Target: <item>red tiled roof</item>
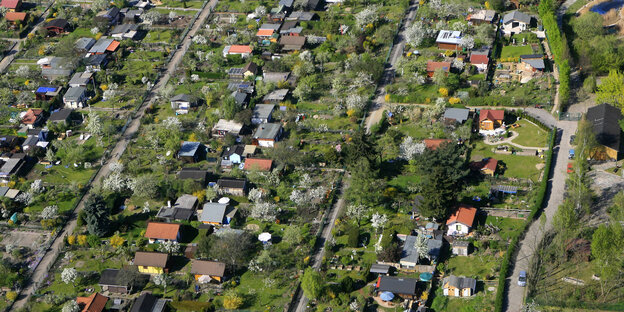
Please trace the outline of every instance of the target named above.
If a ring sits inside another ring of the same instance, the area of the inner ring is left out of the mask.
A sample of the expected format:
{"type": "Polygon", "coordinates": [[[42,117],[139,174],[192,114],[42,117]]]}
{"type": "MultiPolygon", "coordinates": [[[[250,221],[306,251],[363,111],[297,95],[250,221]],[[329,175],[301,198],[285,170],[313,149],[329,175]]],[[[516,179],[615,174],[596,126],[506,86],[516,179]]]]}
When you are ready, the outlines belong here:
{"type": "Polygon", "coordinates": [[[17,9],[20,2],[20,0],[3,0],[0,3],[0,5],[1,7],[5,7],[9,9],[17,9]]]}
{"type": "Polygon", "coordinates": [[[157,222],[149,222],[147,226],[146,232],[144,236],[151,239],[159,239],[176,240],[180,229],[180,224],[167,223],[157,222]]]}
{"type": "Polygon", "coordinates": [[[470,58],[470,63],[475,64],[488,64],[489,62],[489,57],[488,59],[487,55],[478,55],[472,54],[470,58]]]}
{"type": "Polygon", "coordinates": [[[34,124],[36,121],[38,116],[42,113],[42,109],[29,109],[22,119],[22,123],[25,124],[34,124]]]}
{"type": "Polygon", "coordinates": [[[121,42],[113,40],[115,41],[112,41],[110,45],[107,47],[106,51],[113,52],[117,49],[120,44],[120,43],[121,42]]]}
{"type": "Polygon", "coordinates": [[[496,172],[497,162],[498,162],[497,160],[493,158],[489,158],[488,160],[483,162],[481,170],[488,169],[494,172],[495,170],[496,172]]]}
{"type": "Polygon", "coordinates": [[[250,158],[246,158],[244,166],[244,170],[253,170],[264,171],[268,171],[271,169],[272,165],[272,160],[270,159],[250,158]]]}
{"type": "Polygon", "coordinates": [[[27,18],[26,17],[27,14],[23,12],[7,12],[5,15],[5,19],[9,21],[23,21],[27,18]]]}
{"type": "Polygon", "coordinates": [[[274,31],[273,29],[261,29],[257,31],[256,36],[269,36],[273,35],[274,31]]]}
{"type": "Polygon", "coordinates": [[[484,109],[480,111],[479,120],[479,121],[488,120],[503,120],[504,118],[504,110],[490,110],[484,109]]]}
{"type": "Polygon", "coordinates": [[[449,72],[450,71],[451,63],[449,62],[439,62],[429,61],[427,62],[426,71],[429,72],[433,72],[440,68],[442,68],[445,72],[449,72]]]}
{"type": "Polygon", "coordinates": [[[449,225],[455,222],[459,222],[468,226],[472,226],[476,215],[477,210],[476,208],[464,205],[460,205],[456,211],[448,219],[446,224],[449,225]]]}
{"type": "Polygon", "coordinates": [[[95,293],[88,297],[77,297],[76,301],[79,305],[79,306],[83,307],[82,312],[99,312],[103,311],[107,302],[109,298],[98,293],[95,293]]]}
{"type": "Polygon", "coordinates": [[[441,144],[445,142],[449,142],[450,144],[451,140],[449,139],[425,139],[424,142],[427,149],[436,150],[441,144]]]}
{"type": "Polygon", "coordinates": [[[250,46],[248,45],[232,45],[229,50],[228,52],[229,54],[236,53],[252,53],[252,50],[250,46]]]}

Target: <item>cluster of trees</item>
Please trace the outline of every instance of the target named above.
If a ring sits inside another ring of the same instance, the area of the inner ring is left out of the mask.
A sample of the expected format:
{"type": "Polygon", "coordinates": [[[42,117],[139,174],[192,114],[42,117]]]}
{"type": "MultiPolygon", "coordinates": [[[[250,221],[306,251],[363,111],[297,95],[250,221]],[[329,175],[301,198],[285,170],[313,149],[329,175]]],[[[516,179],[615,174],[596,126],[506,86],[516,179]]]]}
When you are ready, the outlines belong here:
{"type": "Polygon", "coordinates": [[[539,14],[545,29],[548,36],[549,46],[559,70],[559,98],[560,104],[565,105],[569,99],[570,85],[570,66],[567,59],[569,55],[568,50],[568,46],[564,36],[560,31],[556,18],[557,2],[553,0],[544,0],[539,3],[538,9],[539,14]]]}
{"type": "Polygon", "coordinates": [[[624,52],[624,44],[622,44],[616,35],[607,35],[603,26],[604,19],[600,14],[589,11],[578,17],[571,20],[572,32],[571,36],[572,46],[574,49],[573,54],[578,62],[579,66],[585,69],[589,69],[597,74],[603,74],[615,69],[621,69],[624,64],[624,58],[621,56],[624,52]]]}

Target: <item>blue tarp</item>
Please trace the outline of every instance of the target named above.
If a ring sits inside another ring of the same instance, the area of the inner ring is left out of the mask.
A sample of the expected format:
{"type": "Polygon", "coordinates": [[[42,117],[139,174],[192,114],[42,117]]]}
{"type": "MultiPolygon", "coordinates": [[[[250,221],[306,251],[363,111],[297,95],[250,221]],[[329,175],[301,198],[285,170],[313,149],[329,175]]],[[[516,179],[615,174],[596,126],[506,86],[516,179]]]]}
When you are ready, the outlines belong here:
{"type": "Polygon", "coordinates": [[[389,301],[393,300],[394,296],[395,295],[391,292],[383,292],[382,294],[381,292],[380,298],[385,301],[389,301]]]}
{"type": "Polygon", "coordinates": [[[36,92],[39,93],[52,92],[56,91],[57,88],[55,87],[41,87],[37,88],[36,92]]]}
{"type": "Polygon", "coordinates": [[[10,218],[10,220],[14,222],[15,223],[17,223],[18,219],[17,217],[17,213],[14,213],[10,218]]]}

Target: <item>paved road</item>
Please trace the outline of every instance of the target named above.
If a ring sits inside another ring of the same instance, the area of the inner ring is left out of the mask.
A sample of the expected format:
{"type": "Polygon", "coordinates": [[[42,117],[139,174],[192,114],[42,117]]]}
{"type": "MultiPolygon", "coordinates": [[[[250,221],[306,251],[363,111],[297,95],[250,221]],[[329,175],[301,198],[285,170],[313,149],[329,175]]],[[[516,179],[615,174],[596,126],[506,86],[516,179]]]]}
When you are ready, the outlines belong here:
{"type": "MultiPolygon", "coordinates": [[[[326,222],[328,223],[324,228],[319,238],[320,244],[315,254],[311,259],[310,266],[316,270],[319,270],[325,253],[325,243],[330,239],[332,230],[338,215],[343,208],[345,204],[344,192],[349,186],[350,177],[349,177],[348,173],[343,176],[343,182],[339,189],[340,197],[332,207],[330,211],[328,212],[330,215],[326,222]]],[[[296,307],[293,311],[300,312],[305,312],[309,299],[303,295],[303,291],[299,291],[297,296],[294,301],[293,305],[296,307]]]]}
{"type": "MultiPolygon", "coordinates": [[[[211,0],[201,13],[186,37],[183,41],[181,48],[177,50],[168,65],[166,73],[159,80],[151,91],[146,100],[137,112],[113,149],[108,159],[105,164],[99,171],[93,181],[93,185],[99,184],[110,172],[109,167],[111,163],[117,162],[125,151],[130,141],[138,132],[140,125],[140,120],[144,116],[146,108],[156,100],[158,91],[165,85],[180,63],[191,42],[191,38],[203,24],[216,4],[218,0],[211,0]]],[[[44,256],[21,292],[19,298],[12,307],[10,311],[16,311],[24,307],[28,300],[35,290],[35,286],[43,281],[48,274],[48,267],[56,259],[65,236],[72,234],[77,225],[76,218],[78,211],[82,209],[86,201],[90,194],[86,194],[81,200],[74,211],[73,217],[64,228],[61,233],[44,256]]]]}
{"type": "Polygon", "coordinates": [[[414,19],[418,8],[418,1],[413,0],[410,5],[407,11],[407,15],[403,22],[395,39],[395,43],[392,48],[388,63],[385,64],[385,68],[381,79],[377,87],[375,94],[376,97],[371,104],[369,115],[366,120],[366,129],[369,133],[370,128],[381,120],[385,106],[385,87],[393,81],[395,74],[395,70],[394,66],[401,55],[404,49],[406,43],[404,35],[405,30],[410,26],[414,19]]]}

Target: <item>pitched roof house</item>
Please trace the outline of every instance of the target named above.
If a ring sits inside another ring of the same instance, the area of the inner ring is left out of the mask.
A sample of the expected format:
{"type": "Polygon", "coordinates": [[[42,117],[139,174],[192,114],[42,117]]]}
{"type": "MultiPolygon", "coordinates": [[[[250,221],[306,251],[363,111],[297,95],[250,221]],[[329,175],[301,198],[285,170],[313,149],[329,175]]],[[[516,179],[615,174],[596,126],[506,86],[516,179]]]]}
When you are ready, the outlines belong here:
{"type": "Polygon", "coordinates": [[[86,88],[81,86],[79,87],[70,87],[63,97],[63,101],[65,105],[65,107],[70,108],[81,108],[85,106],[87,98],[86,97],[86,88]]]}
{"type": "Polygon", "coordinates": [[[510,35],[520,33],[526,30],[531,25],[532,17],[525,13],[515,10],[504,15],[503,20],[501,26],[502,31],[504,35],[510,35]]]}
{"type": "Polygon", "coordinates": [[[46,24],[45,27],[48,32],[48,35],[56,35],[67,32],[69,27],[69,22],[65,19],[53,19],[46,24]]]}
{"type": "Polygon", "coordinates": [[[221,282],[225,275],[225,271],[226,267],[225,263],[212,261],[198,260],[192,260],[191,269],[190,273],[194,275],[196,281],[200,283],[207,283],[214,280],[221,282]]]}
{"type": "Polygon", "coordinates": [[[451,275],[444,278],[442,282],[443,292],[444,296],[463,297],[468,297],[472,296],[475,292],[476,288],[476,279],[464,277],[459,277],[451,275]]]}
{"type": "Polygon", "coordinates": [[[377,281],[376,286],[379,292],[390,292],[394,294],[399,296],[404,299],[413,299],[417,298],[416,292],[418,279],[409,278],[403,278],[387,276],[379,276],[377,281]]]}
{"type": "Polygon", "coordinates": [[[180,237],[180,224],[169,223],[157,222],[148,222],[146,232],[144,237],[148,238],[150,243],[162,241],[178,241],[180,237]]]}
{"type": "Polygon", "coordinates": [[[230,120],[220,119],[213,127],[211,132],[213,137],[223,137],[228,134],[235,135],[233,136],[238,136],[244,124],[230,120]]]}
{"type": "Polygon", "coordinates": [[[21,123],[22,124],[26,126],[30,129],[32,129],[36,127],[42,123],[43,119],[43,110],[41,109],[34,109],[30,108],[22,118],[21,123]]]}
{"type": "Polygon", "coordinates": [[[22,5],[22,0],[2,0],[0,3],[0,7],[4,7],[4,8],[8,9],[9,12],[15,12],[20,10],[22,5]]]}
{"type": "Polygon", "coordinates": [[[210,202],[203,205],[203,209],[199,217],[199,221],[205,224],[220,225],[225,225],[229,224],[237,212],[237,208],[230,207],[226,204],[216,203],[210,202]]]}
{"type": "Polygon", "coordinates": [[[41,86],[36,89],[35,94],[35,99],[41,101],[47,101],[51,100],[59,94],[62,88],[61,87],[51,86],[41,86]]]}
{"type": "Polygon", "coordinates": [[[496,110],[482,109],[479,113],[479,121],[480,129],[485,130],[493,130],[501,126],[504,120],[505,110],[496,110]]]}
{"type": "Polygon", "coordinates": [[[248,45],[229,45],[224,47],[223,52],[223,56],[225,57],[228,55],[240,55],[245,58],[251,56],[252,52],[252,48],[248,45]]]}
{"type": "Polygon", "coordinates": [[[470,165],[471,169],[475,170],[479,170],[482,173],[493,177],[495,173],[497,168],[498,162],[496,159],[492,158],[487,158],[477,162],[471,162],[470,165]]]}
{"type": "Polygon", "coordinates": [[[268,123],[272,121],[272,112],[274,111],[275,105],[273,104],[257,104],[254,108],[252,114],[251,120],[252,124],[257,124],[268,123]]]}
{"type": "Polygon", "coordinates": [[[435,235],[431,238],[426,238],[427,250],[427,254],[420,254],[416,248],[416,244],[418,240],[417,236],[408,235],[405,239],[401,255],[400,263],[402,267],[412,268],[419,264],[422,264],[421,260],[425,260],[428,262],[432,262],[436,261],[440,254],[443,244],[442,235],[435,235]]]}
{"type": "Polygon", "coordinates": [[[126,39],[134,39],[136,36],[138,32],[138,25],[136,24],[123,24],[115,26],[110,33],[111,37],[116,38],[121,40],[126,39]]]}
{"type": "Polygon", "coordinates": [[[113,39],[107,38],[100,38],[91,48],[88,53],[97,54],[103,54],[109,52],[111,53],[116,51],[120,44],[120,42],[113,39]]]}
{"type": "Polygon", "coordinates": [[[67,109],[63,108],[53,112],[50,116],[48,120],[49,122],[56,123],[66,123],[66,124],[70,122],[70,117],[73,111],[72,109],[67,109]]]}
{"type": "Polygon", "coordinates": [[[473,13],[469,14],[466,19],[467,21],[472,22],[473,25],[478,25],[486,23],[492,23],[495,21],[497,13],[493,10],[488,10],[480,9],[482,10],[478,10],[473,13]]]}
{"type": "Polygon", "coordinates": [[[208,176],[208,172],[209,171],[198,168],[184,167],[178,173],[178,179],[182,180],[191,179],[189,180],[194,180],[200,183],[202,186],[205,185],[208,176]]]}
{"type": "Polygon", "coordinates": [[[470,57],[469,62],[476,67],[479,72],[486,72],[489,64],[489,59],[488,55],[481,54],[477,53],[472,53],[470,57]]]}
{"type": "Polygon", "coordinates": [[[224,178],[220,178],[222,179],[218,179],[217,184],[219,186],[219,190],[224,193],[233,195],[238,196],[245,196],[247,184],[246,185],[246,180],[242,179],[224,178]]]}
{"type": "Polygon", "coordinates": [[[16,24],[20,23],[25,22],[27,15],[27,13],[23,12],[7,12],[5,15],[5,19],[9,22],[16,24]]]}
{"type": "Polygon", "coordinates": [[[85,53],[96,43],[96,40],[92,38],[83,37],[79,39],[78,39],[75,44],[75,48],[78,52],[85,53]]]}
{"type": "Polygon", "coordinates": [[[283,102],[286,98],[289,92],[289,89],[277,89],[264,96],[263,101],[266,105],[271,103],[276,104],[283,102]]]}
{"type": "Polygon", "coordinates": [[[279,44],[282,46],[282,50],[287,51],[298,51],[302,49],[305,44],[306,40],[306,36],[283,36],[281,38],[280,36],[279,44]]]}
{"type": "Polygon", "coordinates": [[[100,278],[98,284],[102,289],[103,292],[107,292],[122,294],[126,294],[130,291],[129,287],[128,282],[123,280],[123,276],[124,272],[118,269],[106,269],[100,273],[100,278]]]}
{"type": "Polygon", "coordinates": [[[602,104],[589,108],[586,115],[586,119],[593,125],[593,129],[598,146],[593,149],[590,154],[591,158],[597,160],[617,160],[621,158],[619,153],[621,149],[622,138],[622,130],[618,123],[622,118],[621,110],[609,104],[602,104]]]}
{"type": "Polygon", "coordinates": [[[469,115],[469,109],[455,108],[447,108],[444,113],[443,118],[448,122],[456,122],[462,124],[468,119],[469,115]]]}
{"type": "Polygon", "coordinates": [[[423,141],[425,145],[426,148],[431,150],[435,150],[445,143],[449,143],[453,141],[449,139],[424,139],[423,141]]]}
{"type": "Polygon", "coordinates": [[[272,166],[272,160],[270,159],[250,158],[246,158],[244,166],[244,170],[266,171],[270,171],[272,166]]]}
{"type": "Polygon", "coordinates": [[[197,99],[191,95],[185,94],[177,94],[170,99],[171,108],[175,111],[176,115],[187,114],[191,108],[197,106],[197,99]]]}
{"type": "Polygon", "coordinates": [[[109,24],[110,25],[114,25],[118,23],[121,17],[120,10],[120,9],[114,6],[102,11],[97,13],[95,17],[94,18],[95,21],[100,22],[105,22],[109,24]]]}
{"type": "Polygon", "coordinates": [[[162,274],[168,272],[168,267],[169,254],[165,253],[155,252],[144,252],[136,251],[134,261],[133,259],[133,264],[137,266],[140,273],[149,274],[162,274]]]}
{"type": "Polygon", "coordinates": [[[263,147],[274,147],[275,142],[279,141],[282,131],[282,127],[280,123],[267,123],[259,125],[252,138],[252,144],[257,145],[263,147]]]}
{"type": "Polygon", "coordinates": [[[426,70],[428,77],[433,77],[436,71],[436,70],[440,69],[447,74],[450,72],[451,64],[450,62],[437,62],[429,60],[428,59],[426,66],[426,70]]]}
{"type": "Polygon", "coordinates": [[[448,228],[447,233],[448,236],[464,235],[468,234],[472,227],[476,216],[477,210],[476,208],[464,205],[460,205],[457,209],[449,218],[446,223],[448,228]]]}
{"type": "Polygon", "coordinates": [[[543,71],[545,68],[544,58],[543,55],[539,54],[532,54],[528,55],[521,55],[520,58],[521,63],[525,66],[523,70],[535,72],[538,71],[543,71]]]}
{"type": "Polygon", "coordinates": [[[164,299],[160,299],[156,297],[150,293],[142,293],[133,303],[130,312],[161,312],[165,311],[168,302],[164,299]]]}
{"type": "Polygon", "coordinates": [[[191,195],[185,194],[177,198],[177,199],[173,206],[171,206],[169,201],[167,206],[160,208],[156,216],[169,222],[173,220],[180,220],[189,221],[194,214],[199,204],[198,198],[191,195]]]}
{"type": "Polygon", "coordinates": [[[88,297],[78,297],[76,300],[78,304],[81,309],[81,312],[100,312],[104,311],[107,302],[108,302],[109,298],[98,293],[94,293],[88,297]]]}

